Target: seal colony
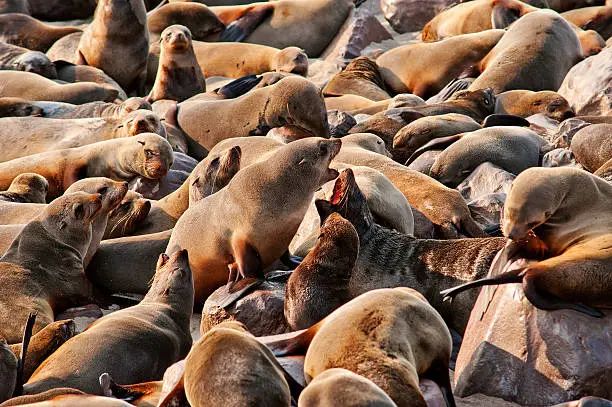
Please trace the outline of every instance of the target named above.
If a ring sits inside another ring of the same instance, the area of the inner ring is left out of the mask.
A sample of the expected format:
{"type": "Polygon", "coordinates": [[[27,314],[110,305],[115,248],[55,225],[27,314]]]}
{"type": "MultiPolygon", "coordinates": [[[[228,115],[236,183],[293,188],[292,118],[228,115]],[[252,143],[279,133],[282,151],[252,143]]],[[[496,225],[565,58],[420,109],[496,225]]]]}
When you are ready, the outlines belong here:
{"type": "Polygon", "coordinates": [[[0,406],[118,406],[405,407],[539,405],[610,405],[612,398],[610,333],[612,329],[612,128],[609,81],[612,5],[602,0],[476,0],[468,1],[366,0],[190,1],[168,0],[0,0],[0,361],[0,406]]]}

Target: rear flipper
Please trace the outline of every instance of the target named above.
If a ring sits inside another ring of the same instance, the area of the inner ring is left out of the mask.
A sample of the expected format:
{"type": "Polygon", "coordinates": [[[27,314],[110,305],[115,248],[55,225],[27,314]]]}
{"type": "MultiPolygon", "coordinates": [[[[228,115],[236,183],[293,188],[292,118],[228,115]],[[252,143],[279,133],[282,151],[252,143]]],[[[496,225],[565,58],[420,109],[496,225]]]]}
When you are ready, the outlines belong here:
{"type": "Polygon", "coordinates": [[[428,371],[423,374],[421,377],[429,379],[435,382],[439,386],[446,403],[447,407],[456,407],[451,385],[449,374],[449,368],[446,364],[441,361],[435,361],[430,367],[428,371]]]}
{"type": "Polygon", "coordinates": [[[248,75],[233,81],[218,89],[216,93],[223,96],[227,99],[235,98],[241,96],[245,94],[251,90],[260,83],[263,78],[262,76],[258,77],[255,75],[248,75]]]}
{"type": "Polygon", "coordinates": [[[144,393],[139,391],[135,391],[128,388],[123,387],[115,383],[112,378],[108,373],[103,373],[99,378],[99,382],[104,396],[109,397],[113,397],[130,403],[138,399],[144,395],[144,393]]]}
{"type": "Polygon", "coordinates": [[[22,343],[21,353],[18,359],[16,385],[13,393],[13,397],[21,396],[23,394],[24,374],[24,369],[25,363],[27,356],[27,352],[32,335],[33,330],[37,315],[37,311],[29,314],[24,331],[22,343]]]}
{"type": "Polygon", "coordinates": [[[524,267],[519,269],[513,270],[498,276],[486,278],[466,283],[453,288],[441,291],[440,294],[443,295],[443,301],[451,300],[458,294],[471,288],[492,285],[515,283],[521,283],[525,272],[524,267]]]}
{"type": "Polygon", "coordinates": [[[274,6],[265,4],[248,7],[240,14],[242,15],[226,26],[226,28],[221,35],[219,41],[222,42],[239,42],[248,37],[265,19],[271,15],[274,9],[274,6]]]}
{"type": "Polygon", "coordinates": [[[443,150],[450,145],[455,142],[461,139],[464,134],[452,135],[454,136],[441,137],[433,139],[421,147],[416,150],[408,159],[405,163],[406,166],[410,165],[413,162],[421,155],[426,151],[435,150],[443,150]]]}

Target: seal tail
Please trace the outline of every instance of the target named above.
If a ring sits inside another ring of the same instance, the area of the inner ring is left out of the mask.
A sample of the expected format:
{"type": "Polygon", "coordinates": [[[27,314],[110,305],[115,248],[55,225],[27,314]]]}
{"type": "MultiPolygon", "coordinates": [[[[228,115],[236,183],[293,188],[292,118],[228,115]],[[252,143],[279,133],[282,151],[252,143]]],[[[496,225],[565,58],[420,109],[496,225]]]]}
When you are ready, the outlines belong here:
{"type": "Polygon", "coordinates": [[[314,337],[320,328],[324,320],[322,320],[308,329],[294,332],[293,333],[270,336],[266,337],[258,337],[257,339],[271,350],[275,356],[304,355],[307,350],[314,337]]]}
{"type": "Polygon", "coordinates": [[[22,342],[22,347],[20,355],[18,359],[17,374],[17,378],[16,385],[14,390],[13,397],[15,397],[23,395],[24,373],[24,369],[25,363],[27,356],[27,352],[32,335],[33,328],[37,317],[37,311],[29,314],[24,330],[22,342]]]}
{"type": "Polygon", "coordinates": [[[517,268],[519,269],[512,270],[501,275],[494,277],[486,278],[466,283],[440,292],[444,301],[453,299],[458,294],[471,288],[492,285],[515,283],[521,283],[526,272],[526,268],[517,268]]]}

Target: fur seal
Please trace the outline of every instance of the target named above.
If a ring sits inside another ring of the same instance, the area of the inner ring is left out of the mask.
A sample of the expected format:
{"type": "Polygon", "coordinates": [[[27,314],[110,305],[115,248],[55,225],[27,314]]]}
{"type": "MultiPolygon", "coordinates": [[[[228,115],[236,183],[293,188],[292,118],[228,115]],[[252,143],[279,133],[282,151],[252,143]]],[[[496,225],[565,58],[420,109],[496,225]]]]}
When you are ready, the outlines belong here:
{"type": "Polygon", "coordinates": [[[60,21],[90,18],[93,14],[96,4],[95,0],[71,0],[65,1],[31,0],[27,0],[32,16],[40,19],[44,21],[60,21]]]}
{"type": "MultiPolygon", "coordinates": [[[[122,120],[130,113],[137,110],[152,110],[151,104],[142,98],[138,97],[127,98],[123,103],[93,102],[77,105],[59,102],[32,102],[36,107],[42,110],[42,116],[49,118],[76,119],[81,118],[101,118],[122,120]]],[[[160,126],[159,131],[163,131],[160,126]]]]}
{"type": "MultiPolygon", "coordinates": [[[[497,273],[495,267],[490,278],[479,280],[442,292],[445,297],[451,298],[463,291],[472,287],[511,283],[521,283],[526,297],[537,308],[546,310],[571,309],[596,317],[602,317],[602,313],[593,307],[611,308],[612,304],[608,295],[612,285],[608,271],[612,262],[612,215],[609,204],[612,193],[612,184],[583,170],[567,167],[555,168],[532,168],[520,174],[513,183],[504,206],[502,228],[504,235],[517,245],[523,240],[534,236],[542,242],[545,259],[525,266],[513,269],[502,268],[502,273],[497,273]]],[[[508,262],[513,260],[512,255],[508,255],[508,262]]]]}
{"type": "Polygon", "coordinates": [[[155,48],[155,43],[163,31],[168,27],[174,25],[182,25],[186,27],[191,31],[193,39],[199,41],[213,41],[218,38],[218,34],[225,29],[225,25],[207,5],[194,2],[176,2],[168,4],[162,5],[150,12],[147,18],[147,25],[151,38],[152,48],[155,48]]]}
{"type": "Polygon", "coordinates": [[[325,98],[326,107],[328,111],[335,110],[345,112],[353,116],[360,114],[367,114],[372,115],[382,111],[398,107],[408,107],[424,105],[425,103],[421,98],[415,95],[405,94],[398,95],[392,99],[388,99],[376,102],[361,96],[349,94],[338,96],[325,98]]]}
{"type": "Polygon", "coordinates": [[[178,221],[173,231],[167,250],[171,253],[179,248],[186,248],[192,252],[190,263],[195,276],[196,300],[202,302],[217,288],[227,281],[231,282],[242,277],[257,277],[261,275],[263,268],[280,258],[287,248],[299,226],[316,189],[326,182],[336,177],[338,172],[327,167],[340,149],[341,141],[316,138],[309,138],[293,142],[271,153],[267,159],[249,166],[238,172],[225,188],[188,209],[178,221]],[[195,242],[192,236],[203,227],[211,232],[195,242]],[[248,197],[248,204],[237,204],[248,197]],[[275,222],[269,222],[270,215],[276,218],[275,222]],[[282,208],[277,205],[282,196],[282,208]],[[231,205],[217,203],[231,201],[231,205]],[[256,208],[244,212],[245,207],[256,208]],[[268,238],[275,235],[273,241],[268,238]],[[203,218],[202,213],[209,214],[203,218]]]}
{"type": "Polygon", "coordinates": [[[120,101],[125,101],[128,97],[123,88],[112,78],[102,70],[93,66],[79,65],[64,61],[55,61],[54,64],[56,68],[58,79],[61,81],[69,83],[86,82],[90,82],[108,85],[118,91],[118,95],[117,99],[120,101]]]}
{"type": "Polygon", "coordinates": [[[102,207],[100,195],[80,192],[58,198],[45,208],[40,216],[26,225],[1,259],[1,270],[0,277],[3,287],[12,287],[1,297],[2,304],[0,316],[2,320],[1,334],[10,343],[18,342],[28,313],[38,311],[38,316],[32,333],[36,333],[54,320],[54,312],[88,300],[92,294],[92,286],[85,276],[83,268],[83,259],[91,242],[92,232],[91,224],[102,207]],[[14,287],[20,287],[17,292],[14,287]],[[49,256],[50,250],[54,255],[49,256]]]}
{"type": "Polygon", "coordinates": [[[138,110],[128,114],[122,121],[113,118],[73,119],[27,118],[0,118],[0,139],[7,147],[0,154],[0,161],[4,162],[30,155],[70,148],[75,148],[113,139],[131,137],[145,133],[154,133],[165,136],[165,130],[158,116],[147,110],[138,110]]]}
{"type": "Polygon", "coordinates": [[[560,122],[575,116],[575,113],[565,98],[556,92],[550,91],[542,91],[536,92],[525,90],[512,90],[501,93],[496,96],[495,114],[507,114],[519,116],[525,118],[535,114],[541,113],[551,118],[560,122]]]}
{"type": "MultiPolygon", "coordinates": [[[[500,40],[506,32],[502,30],[489,30],[470,34],[460,35],[432,43],[411,44],[395,48],[384,53],[376,60],[385,83],[396,93],[412,93],[426,99],[436,94],[450,82],[466,72],[476,70],[479,63],[500,40]]],[[[477,0],[470,3],[477,3],[477,0]]]]}
{"type": "Polygon", "coordinates": [[[142,0],[99,0],[95,10],[92,23],[85,29],[78,45],[77,58],[77,64],[94,66],[101,69],[112,78],[128,93],[135,89],[141,96],[144,92],[144,87],[146,79],[146,68],[149,45],[149,34],[147,28],[147,20],[146,11],[142,0]],[[129,63],[125,62],[122,57],[129,55],[129,63]]]}
{"type": "Polygon", "coordinates": [[[22,203],[46,203],[46,196],[49,186],[47,180],[41,175],[34,173],[24,173],[17,176],[11,183],[8,189],[5,191],[0,192],[0,200],[9,202],[22,203]]]}
{"type": "Polygon", "coordinates": [[[609,6],[599,6],[585,7],[567,11],[561,14],[563,18],[581,28],[585,30],[595,30],[603,37],[604,41],[609,39],[612,35],[612,6],[608,5],[609,6]]]}
{"type": "Polygon", "coordinates": [[[198,158],[206,155],[204,150],[209,150],[220,141],[232,137],[242,137],[266,134],[271,128],[282,127],[283,133],[299,137],[312,136],[329,138],[329,126],[327,120],[327,113],[321,92],[311,81],[297,76],[282,79],[274,85],[252,91],[236,99],[209,101],[186,101],[178,104],[177,122],[188,137],[187,141],[190,155],[198,158]]]}
{"type": "MultiPolygon", "coordinates": [[[[323,96],[338,96],[348,94],[358,95],[374,101],[380,101],[389,99],[391,97],[386,90],[385,82],[376,61],[368,57],[361,56],[352,60],[343,70],[332,77],[323,89],[323,96]]],[[[407,93],[405,92],[395,92],[398,93],[407,93]]]]}
{"type": "Polygon", "coordinates": [[[118,96],[118,91],[114,88],[108,85],[85,82],[66,84],[58,84],[53,81],[36,74],[28,72],[14,71],[0,71],[0,97],[18,97],[33,101],[37,100],[54,101],[79,104],[97,101],[113,102],[118,96]]]}
{"type": "Polygon", "coordinates": [[[23,172],[35,172],[45,177],[50,184],[46,199],[54,199],[73,183],[80,179],[89,177],[102,176],[117,180],[128,181],[139,175],[154,179],[159,178],[167,173],[172,163],[173,157],[172,149],[167,141],[158,135],[150,133],[143,133],[133,137],[105,141],[81,147],[47,152],[20,158],[6,162],[0,164],[0,189],[8,188],[13,179],[23,172]]]}
{"type": "Polygon", "coordinates": [[[479,32],[494,28],[503,29],[522,16],[539,9],[523,2],[515,0],[476,0],[455,5],[438,14],[430,21],[425,25],[422,31],[422,39],[426,42],[438,41],[447,37],[479,32]]]}
{"type": "Polygon", "coordinates": [[[46,55],[38,51],[34,51],[14,45],[0,42],[0,70],[15,70],[35,73],[50,79],[57,79],[57,72],[54,64],[46,55]]]}
{"type": "Polygon", "coordinates": [[[105,397],[88,395],[74,389],[61,389],[54,389],[40,395],[32,396],[22,396],[14,399],[17,404],[13,404],[13,398],[4,405],[7,406],[42,407],[76,407],[86,405],[92,407],[129,407],[133,405],[121,400],[105,397]]]}
{"type": "Polygon", "coordinates": [[[161,34],[160,45],[161,50],[158,70],[154,86],[147,98],[150,103],[162,99],[169,99],[181,102],[193,96],[206,91],[205,79],[194,53],[190,29],[180,25],[172,25],[164,30],[161,34]]]}
{"type": "Polygon", "coordinates": [[[134,191],[128,191],[124,198],[120,203],[118,207],[113,210],[109,213],[107,226],[104,234],[103,239],[111,239],[131,235],[142,223],[149,213],[151,208],[151,202],[143,198],[142,195],[134,191]]]}
{"type": "Polygon", "coordinates": [[[541,10],[526,14],[513,24],[502,38],[480,64],[481,75],[470,85],[469,90],[491,88],[497,94],[510,90],[520,89],[533,91],[550,90],[556,91],[561,85],[568,71],[577,63],[583,59],[580,41],[569,23],[556,13],[549,10],[541,10]]]}
{"type": "Polygon", "coordinates": [[[35,116],[39,116],[43,114],[43,109],[24,99],[19,98],[15,97],[0,97],[0,118],[5,117],[18,117],[35,116]]]}
{"type": "Polygon", "coordinates": [[[87,330],[66,342],[37,369],[24,387],[24,394],[37,394],[61,385],[81,390],[91,394],[102,395],[99,378],[102,373],[107,373],[122,383],[131,384],[161,379],[167,367],[186,356],[192,344],[189,326],[193,305],[193,277],[188,264],[188,256],[186,250],[179,250],[170,257],[164,254],[160,255],[152,285],[146,296],[138,305],[114,312],[99,319],[89,326],[87,330]],[[122,352],[114,352],[119,348],[122,352]]]}
{"type": "Polygon", "coordinates": [[[578,162],[591,172],[595,172],[610,159],[612,159],[612,124],[593,124],[578,131],[573,137],[571,141],[570,148],[574,154],[578,162]]]}
{"type": "Polygon", "coordinates": [[[19,46],[34,51],[46,52],[55,41],[69,34],[82,31],[79,28],[67,26],[63,27],[58,27],[44,23],[28,15],[17,13],[0,14],[0,41],[19,46]]]}
{"type": "Polygon", "coordinates": [[[609,160],[601,166],[598,170],[594,172],[594,175],[598,176],[608,181],[608,182],[612,182],[612,158],[609,160]]]}

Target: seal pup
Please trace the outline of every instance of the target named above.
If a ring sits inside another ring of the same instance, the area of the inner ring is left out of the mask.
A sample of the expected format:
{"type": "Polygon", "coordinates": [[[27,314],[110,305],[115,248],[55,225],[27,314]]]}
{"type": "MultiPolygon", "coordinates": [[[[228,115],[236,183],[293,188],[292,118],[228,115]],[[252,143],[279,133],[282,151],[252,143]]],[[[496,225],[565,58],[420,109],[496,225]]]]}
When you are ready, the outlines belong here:
{"type": "Polygon", "coordinates": [[[41,215],[26,225],[0,260],[0,278],[2,286],[11,288],[1,298],[2,305],[0,315],[2,322],[0,333],[10,343],[18,343],[27,314],[37,310],[38,316],[32,333],[36,333],[54,321],[54,312],[91,300],[93,286],[84,275],[83,260],[91,242],[92,232],[91,224],[102,207],[100,195],[80,192],[60,197],[47,206],[41,215]],[[17,292],[14,287],[20,287],[17,292]]]}
{"type": "Polygon", "coordinates": [[[361,56],[352,60],[343,70],[332,77],[323,89],[323,96],[338,96],[348,94],[362,96],[373,101],[379,101],[388,99],[391,97],[387,91],[384,80],[376,61],[368,57],[361,56]]]}
{"type": "Polygon", "coordinates": [[[192,344],[189,325],[193,307],[193,281],[186,250],[179,250],[170,257],[164,254],[160,255],[152,285],[144,299],[137,305],[106,315],[89,326],[86,331],[68,340],[37,369],[24,387],[24,394],[35,394],[61,386],[74,388],[96,395],[103,395],[98,379],[102,373],[108,373],[122,383],[131,384],[161,379],[167,367],[186,356],[192,344]]]}
{"type": "Polygon", "coordinates": [[[42,115],[43,111],[40,107],[36,106],[31,102],[21,98],[13,97],[0,97],[0,118],[5,117],[19,117],[34,116],[34,117],[42,115]]]}
{"type": "Polygon", "coordinates": [[[49,189],[47,193],[47,199],[53,199],[59,196],[71,185],[80,179],[91,177],[105,177],[126,182],[137,176],[142,176],[153,179],[158,179],[167,173],[173,161],[173,154],[170,144],[159,135],[150,133],[143,133],[133,137],[104,141],[76,148],[59,150],[36,154],[0,163],[0,189],[8,188],[13,179],[24,172],[33,172],[44,176],[49,182],[49,189]]]}
{"type": "Polygon", "coordinates": [[[508,114],[526,118],[532,115],[540,113],[560,122],[575,116],[575,112],[564,97],[556,92],[550,91],[542,91],[536,92],[525,90],[511,90],[496,95],[495,114],[508,114]]]}
{"type": "Polygon", "coordinates": [[[604,165],[608,160],[612,159],[612,136],[610,136],[612,128],[612,124],[594,124],[578,131],[573,137],[570,144],[570,148],[579,163],[585,167],[589,172],[594,172],[604,165]]]}
{"type": "Polygon", "coordinates": [[[78,28],[69,26],[59,27],[44,23],[28,15],[19,13],[8,13],[6,14],[0,14],[0,41],[15,45],[34,51],[46,52],[55,41],[69,34],[82,31],[78,28]]]}
{"type": "Polygon", "coordinates": [[[164,30],[161,34],[160,44],[161,50],[158,70],[153,88],[146,99],[151,103],[161,99],[169,99],[181,102],[193,96],[206,91],[205,79],[195,55],[192,43],[191,33],[188,28],[180,25],[172,25],[164,30]]]}
{"type": "Polygon", "coordinates": [[[46,203],[46,196],[49,186],[49,184],[43,176],[35,173],[23,173],[16,177],[11,183],[8,189],[5,191],[0,192],[0,200],[2,201],[20,203],[46,203]]]}
{"type": "Polygon", "coordinates": [[[57,72],[54,64],[46,55],[38,51],[31,51],[28,49],[14,45],[0,42],[0,69],[16,70],[35,73],[50,79],[57,79],[57,72]]]}
{"type": "Polygon", "coordinates": [[[602,313],[593,307],[612,308],[608,293],[612,286],[608,272],[612,259],[612,237],[611,231],[612,221],[609,200],[612,195],[612,184],[583,170],[567,167],[555,168],[532,168],[522,173],[514,180],[505,203],[502,222],[502,230],[505,236],[511,240],[507,246],[506,266],[522,254],[511,245],[520,247],[521,240],[532,239],[541,242],[539,254],[544,260],[515,268],[493,268],[490,277],[465,284],[442,292],[444,298],[452,298],[461,292],[473,287],[511,283],[521,283],[526,297],[537,308],[546,310],[571,309],[596,317],[602,317],[602,313]],[[593,219],[593,213],[599,215],[593,219]]]}
{"type": "Polygon", "coordinates": [[[249,166],[238,172],[225,188],[198,203],[184,213],[174,228],[166,251],[170,253],[183,247],[194,253],[189,260],[194,273],[196,301],[204,302],[211,293],[226,282],[233,282],[243,277],[260,277],[264,268],[280,258],[287,249],[305,214],[316,189],[339,174],[336,170],[329,168],[330,163],[340,150],[341,141],[309,138],[293,142],[274,151],[267,159],[249,166]],[[209,232],[202,236],[199,231],[203,228],[209,232]],[[202,237],[196,240],[192,239],[195,234],[202,237]],[[283,202],[282,207],[277,206],[279,201],[283,202]],[[274,222],[269,221],[270,217],[275,218],[274,222]],[[289,190],[286,185],[293,185],[289,190]]]}
{"type": "Polygon", "coordinates": [[[80,65],[89,65],[101,69],[112,78],[128,93],[134,90],[140,95],[144,94],[144,87],[146,79],[146,68],[149,45],[149,33],[147,27],[147,20],[146,11],[142,0],[99,0],[95,10],[93,20],[84,31],[78,45],[76,63],[80,65]],[[130,58],[128,64],[124,59],[128,54],[130,58]]]}

